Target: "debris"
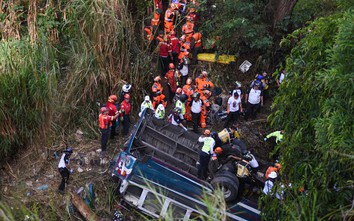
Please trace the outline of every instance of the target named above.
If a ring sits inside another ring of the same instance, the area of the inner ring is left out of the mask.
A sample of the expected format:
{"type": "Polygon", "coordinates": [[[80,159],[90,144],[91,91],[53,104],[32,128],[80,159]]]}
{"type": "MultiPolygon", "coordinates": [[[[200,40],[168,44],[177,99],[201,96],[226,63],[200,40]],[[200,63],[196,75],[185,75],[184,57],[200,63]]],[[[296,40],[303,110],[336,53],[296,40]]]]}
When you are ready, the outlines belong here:
{"type": "Polygon", "coordinates": [[[27,192],[26,195],[28,198],[31,194],[31,192],[27,192]]]}
{"type": "Polygon", "coordinates": [[[25,182],[27,186],[32,187],[33,185],[32,181],[27,181],[25,182]]]}
{"type": "Polygon", "coordinates": [[[46,184],[41,186],[40,186],[36,189],[39,190],[47,190],[48,189],[48,185],[46,184]]]}
{"type": "Polygon", "coordinates": [[[58,153],[55,151],[53,154],[53,156],[56,158],[54,159],[59,159],[58,153]]]}
{"type": "Polygon", "coordinates": [[[76,192],[78,194],[80,194],[84,189],[84,187],[80,187],[76,192]]]}
{"type": "Polygon", "coordinates": [[[74,194],[71,194],[72,198],[72,203],[83,217],[87,220],[94,221],[98,221],[103,220],[91,211],[91,210],[78,195],[74,194]]]}
{"type": "Polygon", "coordinates": [[[87,193],[85,198],[84,199],[85,202],[88,206],[93,207],[93,203],[95,196],[93,188],[93,184],[91,183],[90,182],[87,186],[88,189],[86,193],[87,193]]]}
{"type": "Polygon", "coordinates": [[[77,169],[79,173],[83,172],[84,171],[81,167],[77,167],[79,168],[77,169]]]}
{"type": "Polygon", "coordinates": [[[83,135],[84,134],[79,128],[76,132],[76,134],[83,135]]]}

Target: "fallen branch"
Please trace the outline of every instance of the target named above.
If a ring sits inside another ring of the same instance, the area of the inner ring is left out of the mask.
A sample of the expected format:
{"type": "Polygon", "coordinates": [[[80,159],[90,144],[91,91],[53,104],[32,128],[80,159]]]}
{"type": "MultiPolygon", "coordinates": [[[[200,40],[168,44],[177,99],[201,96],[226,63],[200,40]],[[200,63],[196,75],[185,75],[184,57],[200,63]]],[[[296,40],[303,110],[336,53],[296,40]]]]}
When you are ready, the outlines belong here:
{"type": "Polygon", "coordinates": [[[73,204],[83,217],[88,221],[107,221],[111,219],[103,218],[102,218],[96,215],[85,203],[81,197],[74,193],[71,193],[72,201],[73,204]]]}

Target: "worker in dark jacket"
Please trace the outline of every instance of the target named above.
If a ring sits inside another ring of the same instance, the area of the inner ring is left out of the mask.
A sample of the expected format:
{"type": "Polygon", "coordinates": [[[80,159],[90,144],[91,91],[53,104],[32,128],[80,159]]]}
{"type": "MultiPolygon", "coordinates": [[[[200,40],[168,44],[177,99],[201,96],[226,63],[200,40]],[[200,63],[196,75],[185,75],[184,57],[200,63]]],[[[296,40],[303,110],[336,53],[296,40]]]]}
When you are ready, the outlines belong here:
{"type": "Polygon", "coordinates": [[[207,178],[208,166],[210,158],[214,153],[215,140],[210,136],[211,134],[210,130],[205,130],[203,135],[199,137],[198,141],[203,143],[203,146],[200,152],[199,160],[198,177],[199,178],[203,180],[204,180],[207,178]]]}
{"type": "Polygon", "coordinates": [[[58,170],[62,178],[61,182],[58,188],[58,192],[61,194],[64,194],[65,189],[65,185],[69,184],[68,183],[70,173],[74,172],[70,169],[69,165],[70,159],[71,154],[73,153],[73,149],[70,147],[69,147],[65,149],[60,159],[58,166],[58,170]]]}

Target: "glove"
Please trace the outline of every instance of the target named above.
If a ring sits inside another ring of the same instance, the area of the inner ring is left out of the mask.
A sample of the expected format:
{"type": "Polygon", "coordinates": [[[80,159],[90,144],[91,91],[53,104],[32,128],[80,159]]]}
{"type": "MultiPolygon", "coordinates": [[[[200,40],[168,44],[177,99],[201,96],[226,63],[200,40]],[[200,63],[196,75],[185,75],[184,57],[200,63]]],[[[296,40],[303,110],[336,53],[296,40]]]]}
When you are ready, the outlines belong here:
{"type": "Polygon", "coordinates": [[[267,141],[267,138],[264,138],[264,141],[267,141]]]}
{"type": "Polygon", "coordinates": [[[70,173],[73,173],[74,172],[73,169],[70,169],[70,173]]]}
{"type": "Polygon", "coordinates": [[[182,128],[186,131],[187,131],[189,130],[185,127],[182,128]]]}

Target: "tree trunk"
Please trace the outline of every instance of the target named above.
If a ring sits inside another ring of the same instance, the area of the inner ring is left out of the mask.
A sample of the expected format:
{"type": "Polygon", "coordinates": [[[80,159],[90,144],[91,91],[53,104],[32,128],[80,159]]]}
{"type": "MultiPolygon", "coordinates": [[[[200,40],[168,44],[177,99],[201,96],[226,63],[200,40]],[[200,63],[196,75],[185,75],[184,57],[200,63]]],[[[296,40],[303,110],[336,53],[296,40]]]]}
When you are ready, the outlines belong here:
{"type": "Polygon", "coordinates": [[[297,1],[298,0],[270,0],[268,4],[268,6],[273,15],[272,18],[273,23],[272,21],[273,29],[279,23],[287,16],[291,15],[293,9],[297,1]]]}

